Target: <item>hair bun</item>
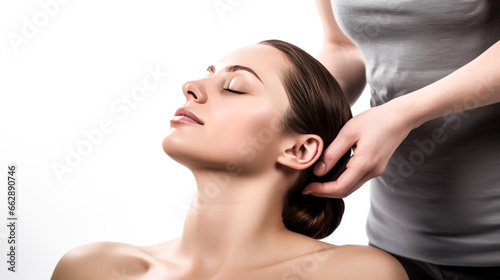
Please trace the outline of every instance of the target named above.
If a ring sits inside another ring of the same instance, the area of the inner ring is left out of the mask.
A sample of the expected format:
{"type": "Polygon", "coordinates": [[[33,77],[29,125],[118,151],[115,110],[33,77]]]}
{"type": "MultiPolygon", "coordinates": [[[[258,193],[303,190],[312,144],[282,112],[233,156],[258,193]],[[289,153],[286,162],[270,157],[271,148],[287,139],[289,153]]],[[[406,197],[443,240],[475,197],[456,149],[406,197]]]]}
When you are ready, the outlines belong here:
{"type": "Polygon", "coordinates": [[[337,198],[332,198],[318,197],[310,195],[294,194],[288,193],[286,206],[283,212],[283,221],[285,225],[289,230],[303,234],[316,239],[321,239],[328,236],[337,228],[341,221],[344,210],[344,203],[343,199],[337,198]]]}

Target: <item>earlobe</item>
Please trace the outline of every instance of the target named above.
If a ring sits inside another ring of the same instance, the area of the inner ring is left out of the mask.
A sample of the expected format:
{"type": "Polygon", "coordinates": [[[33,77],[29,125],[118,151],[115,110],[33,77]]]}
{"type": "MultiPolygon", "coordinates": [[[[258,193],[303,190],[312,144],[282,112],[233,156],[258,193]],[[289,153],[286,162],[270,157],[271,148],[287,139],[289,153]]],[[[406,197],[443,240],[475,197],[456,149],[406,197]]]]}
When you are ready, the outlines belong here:
{"type": "Polygon", "coordinates": [[[294,136],[294,138],[287,142],[285,147],[282,151],[278,157],[277,161],[281,164],[297,170],[303,170],[309,167],[314,164],[321,155],[323,148],[323,142],[321,138],[317,135],[311,134],[302,135],[294,136]]]}

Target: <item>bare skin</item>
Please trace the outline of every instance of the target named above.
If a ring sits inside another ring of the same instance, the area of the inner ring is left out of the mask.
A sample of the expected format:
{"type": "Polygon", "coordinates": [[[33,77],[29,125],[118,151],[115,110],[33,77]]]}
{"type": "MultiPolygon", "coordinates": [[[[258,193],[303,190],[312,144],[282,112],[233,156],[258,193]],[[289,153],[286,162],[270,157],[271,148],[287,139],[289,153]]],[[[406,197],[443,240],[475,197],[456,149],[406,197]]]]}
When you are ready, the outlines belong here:
{"type": "Polygon", "coordinates": [[[177,115],[171,123],[171,129],[163,143],[164,151],[172,158],[190,169],[195,177],[198,189],[187,215],[182,236],[178,239],[159,244],[141,247],[118,243],[103,242],[81,246],[67,253],[60,261],[55,269],[52,280],[67,279],[77,280],[92,279],[297,279],[408,279],[401,265],[389,255],[377,249],[365,246],[334,246],[288,230],[284,225],[281,217],[285,192],[296,179],[300,171],[311,166],[321,155],[323,141],[316,135],[295,134],[281,131],[278,126],[289,103],[279,75],[287,61],[279,51],[269,46],[257,45],[234,51],[209,68],[205,78],[184,83],[183,90],[186,100],[184,107],[197,116],[177,115]],[[267,137],[257,138],[264,130],[267,137]],[[240,65],[251,69],[238,68],[233,65],[240,65]]]}
{"type": "MultiPolygon", "coordinates": [[[[130,280],[141,279],[267,279],[380,279],[408,279],[402,267],[392,257],[381,251],[371,247],[354,245],[336,246],[311,239],[309,244],[302,242],[298,244],[316,246],[315,250],[306,250],[302,253],[297,253],[301,250],[293,250],[296,255],[272,259],[264,256],[260,262],[245,263],[247,257],[243,253],[236,265],[228,263],[212,274],[208,274],[195,265],[191,259],[179,257],[176,251],[179,240],[173,240],[163,243],[145,247],[141,247],[120,243],[102,242],[90,244],[75,248],[64,256],[59,263],[51,279],[55,280],[60,279],[85,280],[92,279],[130,280]]],[[[282,247],[276,246],[275,250],[284,251],[282,247]]]]}

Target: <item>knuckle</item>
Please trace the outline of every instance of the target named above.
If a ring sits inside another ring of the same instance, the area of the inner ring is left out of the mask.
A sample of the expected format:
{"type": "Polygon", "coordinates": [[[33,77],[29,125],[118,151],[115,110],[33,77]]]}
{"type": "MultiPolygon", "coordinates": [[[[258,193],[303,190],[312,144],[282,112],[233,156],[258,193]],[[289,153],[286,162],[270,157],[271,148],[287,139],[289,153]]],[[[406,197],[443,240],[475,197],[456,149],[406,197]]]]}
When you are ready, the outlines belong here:
{"type": "Polygon", "coordinates": [[[324,151],[324,156],[326,160],[331,160],[336,157],[336,152],[332,149],[329,148],[324,151]]]}
{"type": "Polygon", "coordinates": [[[349,194],[349,186],[343,185],[336,185],[334,189],[330,192],[331,194],[338,198],[344,198],[348,196],[349,194]]]}
{"type": "Polygon", "coordinates": [[[365,171],[367,173],[374,170],[376,167],[376,163],[375,161],[371,159],[367,159],[367,160],[362,161],[361,165],[361,169],[365,171]]]}
{"type": "Polygon", "coordinates": [[[336,197],[341,198],[346,198],[348,196],[348,192],[346,190],[342,190],[335,193],[335,195],[336,197]]]}
{"type": "Polygon", "coordinates": [[[323,183],[320,188],[318,188],[315,190],[317,194],[321,194],[327,197],[344,198],[348,195],[347,190],[346,188],[338,186],[339,185],[333,184],[336,182],[331,182],[327,183],[323,183]]]}
{"type": "Polygon", "coordinates": [[[383,175],[385,173],[386,167],[384,166],[378,166],[373,169],[373,175],[376,177],[383,175]]]}

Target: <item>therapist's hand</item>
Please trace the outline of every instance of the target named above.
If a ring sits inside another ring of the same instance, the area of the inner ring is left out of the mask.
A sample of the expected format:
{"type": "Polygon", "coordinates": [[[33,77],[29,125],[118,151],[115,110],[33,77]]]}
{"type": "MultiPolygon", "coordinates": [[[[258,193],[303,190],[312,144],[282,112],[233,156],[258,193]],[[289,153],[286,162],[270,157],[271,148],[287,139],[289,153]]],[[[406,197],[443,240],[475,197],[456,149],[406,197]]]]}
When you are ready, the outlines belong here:
{"type": "Polygon", "coordinates": [[[304,189],[303,193],[317,196],[337,198],[343,198],[351,194],[372,178],[383,175],[389,160],[396,149],[414,127],[408,117],[408,112],[396,104],[389,102],[370,109],[356,116],[347,122],[333,142],[329,145],[314,168],[314,172],[318,177],[326,174],[349,149],[353,148],[353,154],[347,164],[345,169],[335,181],[320,183],[311,183],[304,189]]]}

